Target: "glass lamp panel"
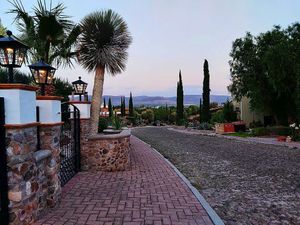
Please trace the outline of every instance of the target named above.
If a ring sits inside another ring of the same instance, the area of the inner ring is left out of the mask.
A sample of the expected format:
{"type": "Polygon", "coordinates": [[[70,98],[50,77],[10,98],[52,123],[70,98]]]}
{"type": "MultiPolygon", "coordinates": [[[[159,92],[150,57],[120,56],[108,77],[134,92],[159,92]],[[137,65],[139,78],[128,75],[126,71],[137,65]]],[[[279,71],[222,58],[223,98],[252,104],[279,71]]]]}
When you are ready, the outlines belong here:
{"type": "Polygon", "coordinates": [[[47,75],[47,70],[43,69],[39,69],[38,71],[37,69],[39,76],[39,83],[41,84],[45,84],[46,83],[47,75]]]}
{"type": "Polygon", "coordinates": [[[55,70],[50,70],[48,71],[47,84],[52,84],[53,82],[55,70]]]}
{"type": "Polygon", "coordinates": [[[21,49],[16,49],[16,54],[15,58],[16,56],[15,61],[15,65],[21,67],[24,61],[25,53],[26,53],[26,49],[24,48],[19,48],[21,49]]]}
{"type": "Polygon", "coordinates": [[[13,63],[14,49],[12,48],[7,47],[9,48],[1,48],[1,54],[0,52],[1,61],[0,61],[2,66],[6,66],[13,65],[13,63]]]}

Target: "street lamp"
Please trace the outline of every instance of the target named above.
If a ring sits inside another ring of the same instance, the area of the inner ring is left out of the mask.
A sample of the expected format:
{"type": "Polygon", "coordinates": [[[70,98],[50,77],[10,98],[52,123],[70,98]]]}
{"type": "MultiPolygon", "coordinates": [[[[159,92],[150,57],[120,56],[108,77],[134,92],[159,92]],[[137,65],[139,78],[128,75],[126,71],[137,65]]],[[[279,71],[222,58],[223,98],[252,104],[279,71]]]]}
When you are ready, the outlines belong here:
{"type": "Polygon", "coordinates": [[[75,93],[73,94],[78,95],[79,95],[79,99],[81,102],[81,95],[87,94],[86,93],[86,89],[88,84],[86,82],[82,81],[80,76],[79,75],[79,80],[77,80],[73,82],[72,81],[73,88],[75,93]]]}
{"type": "Polygon", "coordinates": [[[44,96],[45,94],[45,85],[52,84],[56,68],[53,67],[49,65],[42,60],[41,60],[36,63],[29,66],[31,73],[36,84],[41,85],[41,95],[44,96]]]}
{"type": "Polygon", "coordinates": [[[9,83],[13,83],[13,68],[20,67],[21,67],[25,57],[28,46],[25,45],[14,38],[12,36],[12,32],[8,30],[7,33],[7,37],[1,37],[0,40],[0,65],[4,67],[7,67],[9,71],[9,83]]]}

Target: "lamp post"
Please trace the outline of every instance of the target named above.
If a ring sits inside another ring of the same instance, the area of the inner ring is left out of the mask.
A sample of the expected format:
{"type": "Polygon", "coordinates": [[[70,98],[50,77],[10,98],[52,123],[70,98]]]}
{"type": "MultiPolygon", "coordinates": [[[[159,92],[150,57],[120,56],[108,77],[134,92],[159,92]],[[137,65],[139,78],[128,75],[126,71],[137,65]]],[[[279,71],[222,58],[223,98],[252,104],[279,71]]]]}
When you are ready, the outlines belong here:
{"type": "Polygon", "coordinates": [[[13,77],[13,68],[20,67],[21,67],[25,57],[28,46],[20,42],[14,38],[12,36],[12,32],[8,30],[7,33],[7,37],[1,37],[0,40],[0,65],[4,67],[7,67],[9,71],[9,83],[13,83],[14,82],[13,77]]]}
{"type": "Polygon", "coordinates": [[[41,85],[41,95],[44,96],[45,94],[45,85],[52,84],[56,68],[53,67],[49,65],[42,60],[40,60],[34,64],[30,65],[29,66],[31,73],[36,84],[41,85]]]}
{"type": "Polygon", "coordinates": [[[78,95],[79,95],[79,99],[80,101],[82,100],[81,97],[82,95],[86,94],[86,89],[88,84],[86,82],[82,81],[80,76],[79,75],[79,80],[77,80],[73,82],[72,81],[73,88],[75,93],[73,94],[78,95]]]}

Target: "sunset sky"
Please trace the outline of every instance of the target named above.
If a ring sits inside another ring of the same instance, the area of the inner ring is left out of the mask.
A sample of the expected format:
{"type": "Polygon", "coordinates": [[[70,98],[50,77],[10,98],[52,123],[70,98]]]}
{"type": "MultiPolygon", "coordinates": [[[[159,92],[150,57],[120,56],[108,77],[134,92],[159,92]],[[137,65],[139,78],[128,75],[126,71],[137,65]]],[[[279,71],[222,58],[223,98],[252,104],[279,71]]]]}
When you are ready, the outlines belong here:
{"type": "MultiPolygon", "coordinates": [[[[185,94],[202,94],[203,64],[205,58],[208,59],[211,78],[211,86],[212,94],[228,94],[226,87],[230,82],[228,61],[232,43],[235,39],[244,36],[246,31],[257,34],[271,29],[273,25],[280,25],[284,27],[300,20],[300,1],[290,0],[180,0],[68,0],[58,1],[53,0],[53,6],[58,2],[63,2],[67,8],[66,14],[72,16],[73,21],[77,23],[86,15],[96,10],[111,9],[120,14],[128,24],[133,40],[129,50],[129,57],[126,71],[113,78],[107,74],[104,87],[104,95],[128,95],[131,90],[134,95],[169,96],[175,96],[179,69],[182,70],[184,89],[185,94]]],[[[93,75],[86,72],[80,65],[76,65],[74,69],[59,68],[55,76],[74,81],[81,75],[83,80],[89,83],[88,90],[91,94],[93,79],[93,75]]],[[[19,34],[13,22],[13,15],[5,13],[12,7],[6,0],[0,0],[0,16],[2,24],[9,29],[16,35],[19,34]]],[[[22,0],[23,4],[27,10],[31,11],[36,2],[31,0],[22,0]]],[[[22,71],[30,71],[25,66],[22,71]]]]}

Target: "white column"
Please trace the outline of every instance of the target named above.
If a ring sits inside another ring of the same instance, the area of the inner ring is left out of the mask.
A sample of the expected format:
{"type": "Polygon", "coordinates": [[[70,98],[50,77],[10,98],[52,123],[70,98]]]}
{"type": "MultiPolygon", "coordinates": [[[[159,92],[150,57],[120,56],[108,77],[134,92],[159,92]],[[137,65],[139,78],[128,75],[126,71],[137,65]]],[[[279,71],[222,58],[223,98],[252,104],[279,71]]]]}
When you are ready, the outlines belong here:
{"type": "Polygon", "coordinates": [[[41,123],[49,123],[54,124],[52,123],[57,123],[61,122],[61,103],[62,97],[52,96],[38,96],[37,99],[37,106],[39,106],[40,120],[41,123]]]}
{"type": "Polygon", "coordinates": [[[70,101],[69,103],[75,106],[79,109],[80,113],[80,118],[83,119],[88,119],[90,118],[90,114],[91,102],[85,101],[70,101]]]}
{"type": "Polygon", "coordinates": [[[21,125],[28,124],[36,122],[36,92],[37,88],[32,86],[20,84],[0,84],[0,97],[4,97],[5,115],[5,123],[13,125],[21,125]]]}

